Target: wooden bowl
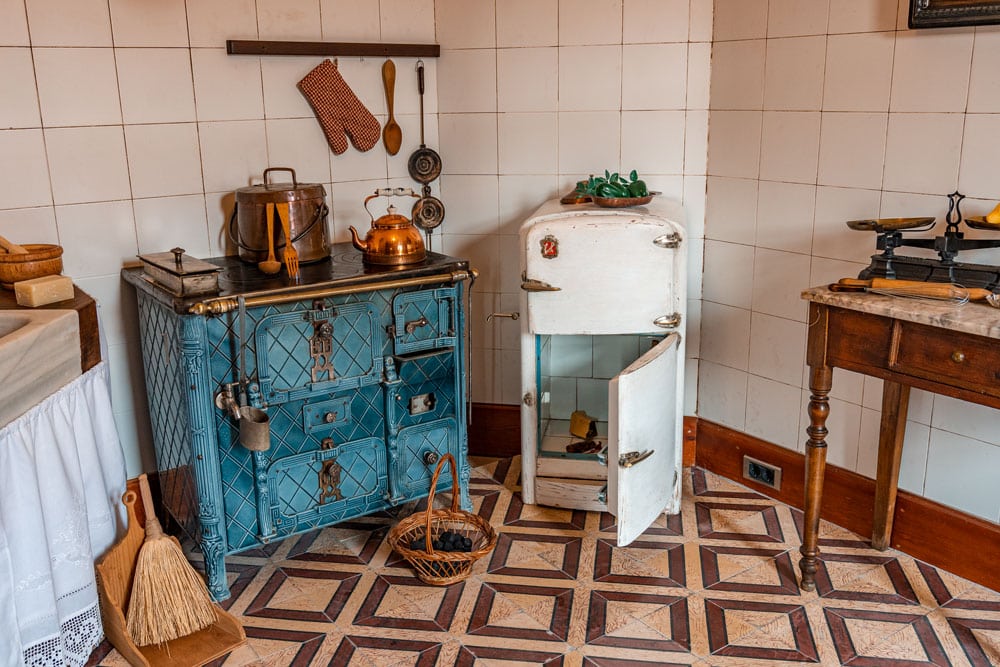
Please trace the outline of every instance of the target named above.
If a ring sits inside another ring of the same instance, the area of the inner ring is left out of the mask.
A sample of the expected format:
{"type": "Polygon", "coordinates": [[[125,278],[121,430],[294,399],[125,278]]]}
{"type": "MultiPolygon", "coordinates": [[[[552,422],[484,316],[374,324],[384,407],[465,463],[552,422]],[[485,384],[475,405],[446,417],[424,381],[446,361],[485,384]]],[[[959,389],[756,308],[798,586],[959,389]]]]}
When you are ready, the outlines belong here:
{"type": "Polygon", "coordinates": [[[57,275],[61,273],[63,268],[62,258],[63,250],[62,246],[51,244],[23,244],[28,253],[0,253],[0,286],[11,291],[15,282],[51,275],[57,275]]]}
{"type": "Polygon", "coordinates": [[[598,206],[606,208],[623,208],[644,205],[650,203],[655,195],[659,194],[659,192],[650,192],[648,195],[640,197],[614,197],[610,198],[594,196],[591,198],[592,202],[598,206]]]}

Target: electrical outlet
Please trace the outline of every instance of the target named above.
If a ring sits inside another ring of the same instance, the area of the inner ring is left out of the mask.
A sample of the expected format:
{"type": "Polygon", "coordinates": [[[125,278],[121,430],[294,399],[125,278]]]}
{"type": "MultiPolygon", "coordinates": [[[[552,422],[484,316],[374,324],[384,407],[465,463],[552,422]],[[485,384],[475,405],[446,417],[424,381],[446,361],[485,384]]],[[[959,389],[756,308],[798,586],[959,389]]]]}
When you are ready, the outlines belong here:
{"type": "Polygon", "coordinates": [[[749,456],[744,455],[743,460],[743,477],[772,488],[776,490],[780,490],[782,472],[781,468],[764,462],[749,456]]]}

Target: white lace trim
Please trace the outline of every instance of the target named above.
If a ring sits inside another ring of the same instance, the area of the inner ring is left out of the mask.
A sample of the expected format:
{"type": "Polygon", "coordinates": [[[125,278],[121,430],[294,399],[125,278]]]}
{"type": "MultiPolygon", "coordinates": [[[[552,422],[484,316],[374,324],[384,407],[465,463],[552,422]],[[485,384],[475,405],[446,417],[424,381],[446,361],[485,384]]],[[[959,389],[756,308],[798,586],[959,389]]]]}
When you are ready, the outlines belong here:
{"type": "Polygon", "coordinates": [[[93,604],[62,624],[60,636],[52,637],[24,648],[24,662],[27,667],[80,667],[86,663],[90,655],[104,637],[98,603],[93,604]]]}

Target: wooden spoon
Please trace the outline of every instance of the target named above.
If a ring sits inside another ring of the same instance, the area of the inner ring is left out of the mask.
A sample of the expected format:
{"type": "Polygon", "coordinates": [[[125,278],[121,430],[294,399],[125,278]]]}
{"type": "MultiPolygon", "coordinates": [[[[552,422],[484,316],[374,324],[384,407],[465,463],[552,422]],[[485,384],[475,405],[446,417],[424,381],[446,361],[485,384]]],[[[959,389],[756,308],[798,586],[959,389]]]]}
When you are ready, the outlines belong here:
{"type": "Polygon", "coordinates": [[[395,66],[392,60],[386,60],[382,68],[382,74],[387,102],[388,114],[388,120],[383,129],[383,142],[389,155],[394,155],[400,150],[402,139],[402,130],[394,118],[394,89],[396,74],[395,66]]]}
{"type": "Polygon", "coordinates": [[[274,232],[273,225],[274,203],[266,203],[265,207],[266,211],[266,228],[268,247],[268,258],[258,263],[258,267],[264,274],[277,274],[281,269],[281,262],[276,260],[274,248],[274,232]]]}
{"type": "Polygon", "coordinates": [[[22,246],[12,242],[0,235],[0,248],[3,248],[6,252],[14,254],[27,254],[28,250],[22,246]]]}

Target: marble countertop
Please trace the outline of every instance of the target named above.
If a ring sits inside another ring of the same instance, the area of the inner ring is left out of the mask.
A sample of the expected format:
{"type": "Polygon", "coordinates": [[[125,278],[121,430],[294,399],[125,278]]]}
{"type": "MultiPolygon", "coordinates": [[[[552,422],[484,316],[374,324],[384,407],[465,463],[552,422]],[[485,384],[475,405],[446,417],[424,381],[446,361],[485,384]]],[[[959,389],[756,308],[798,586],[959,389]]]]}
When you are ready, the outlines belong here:
{"type": "Polygon", "coordinates": [[[858,311],[996,339],[1000,339],[1000,310],[981,302],[970,302],[962,305],[952,302],[884,295],[868,292],[832,292],[827,286],[809,288],[801,293],[803,299],[836,307],[858,311]]]}

